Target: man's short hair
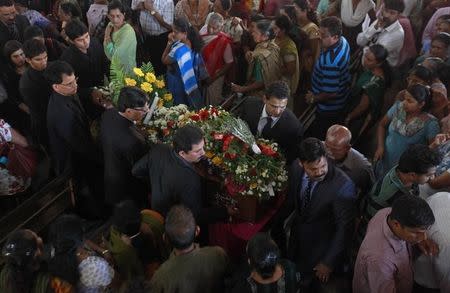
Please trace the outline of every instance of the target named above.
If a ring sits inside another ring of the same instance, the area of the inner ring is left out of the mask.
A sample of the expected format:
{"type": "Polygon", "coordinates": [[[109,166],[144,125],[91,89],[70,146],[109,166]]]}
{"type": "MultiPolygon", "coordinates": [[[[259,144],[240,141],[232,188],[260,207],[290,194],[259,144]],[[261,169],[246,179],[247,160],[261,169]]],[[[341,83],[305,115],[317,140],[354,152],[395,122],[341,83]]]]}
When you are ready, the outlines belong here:
{"type": "Polygon", "coordinates": [[[165,234],[172,246],[177,249],[183,249],[187,248],[194,242],[195,236],[196,227],[196,223],[195,219],[191,210],[184,206],[180,205],[174,205],[169,211],[166,217],[165,222],[165,234]]]}
{"type": "Polygon", "coordinates": [[[35,25],[33,25],[28,27],[27,27],[24,32],[24,39],[25,41],[30,40],[34,38],[44,38],[44,33],[40,27],[35,25]]]}
{"type": "Polygon", "coordinates": [[[139,232],[141,224],[141,214],[139,209],[136,205],[132,200],[125,200],[115,205],[112,218],[112,224],[119,232],[128,236],[132,236],[139,232]]]}
{"type": "Polygon", "coordinates": [[[51,85],[57,84],[61,84],[63,80],[62,75],[64,74],[69,76],[73,74],[74,74],[74,70],[70,64],[64,61],[57,60],[49,64],[44,73],[44,75],[46,79],[49,83],[51,85]]]}
{"type": "Polygon", "coordinates": [[[217,1],[221,1],[221,5],[223,10],[226,11],[230,10],[232,5],[232,4],[231,0],[215,0],[217,1]]]}
{"type": "Polygon", "coordinates": [[[320,159],[325,156],[326,156],[326,151],[324,146],[321,140],[318,139],[313,137],[309,137],[309,138],[304,139],[300,144],[298,152],[298,158],[299,158],[301,162],[314,162],[320,159]]]}
{"type": "Polygon", "coordinates": [[[325,18],[320,21],[320,27],[326,28],[331,36],[336,36],[340,37],[342,34],[342,22],[339,18],[334,16],[330,16],[325,18]]]}
{"type": "Polygon", "coordinates": [[[434,224],[435,218],[433,213],[430,207],[426,201],[418,196],[411,195],[406,193],[394,201],[390,215],[389,214],[390,219],[398,221],[402,226],[412,228],[426,228],[434,224]]]}
{"type": "Polygon", "coordinates": [[[199,127],[192,125],[187,125],[178,129],[175,134],[173,140],[173,144],[174,150],[177,154],[181,151],[188,152],[192,150],[192,146],[199,143],[203,140],[204,136],[202,131],[199,127]]]}
{"type": "Polygon", "coordinates": [[[82,36],[87,33],[88,33],[88,29],[85,24],[80,21],[77,19],[71,21],[66,25],[64,30],[69,39],[73,41],[77,38],[82,36]]]}
{"type": "Polygon", "coordinates": [[[32,39],[25,41],[23,45],[23,51],[26,58],[31,59],[43,53],[47,52],[46,46],[42,42],[42,41],[35,39],[32,39]]]}
{"type": "Polygon", "coordinates": [[[384,2],[384,6],[385,8],[390,10],[394,10],[400,13],[401,13],[404,11],[405,7],[404,1],[402,0],[385,0],[384,2]]]}
{"type": "Polygon", "coordinates": [[[127,108],[134,109],[132,108],[144,107],[146,102],[148,101],[148,97],[146,93],[142,90],[140,88],[128,86],[124,86],[120,91],[118,101],[118,105],[117,105],[119,112],[120,112],[124,113],[127,108]]]}
{"type": "Polygon", "coordinates": [[[269,99],[270,97],[274,97],[281,100],[288,99],[290,96],[290,89],[288,85],[285,81],[275,81],[269,85],[267,90],[266,91],[266,98],[269,99]]]}
{"type": "Polygon", "coordinates": [[[18,5],[24,7],[28,7],[26,8],[30,7],[30,1],[28,0],[16,0],[14,1],[15,5],[18,5]]]}
{"type": "Polygon", "coordinates": [[[442,157],[438,151],[430,149],[428,146],[419,144],[408,146],[408,148],[403,153],[400,158],[397,170],[403,173],[408,173],[412,172],[418,174],[426,174],[430,168],[436,167],[441,161],[442,157]]]}
{"type": "Polygon", "coordinates": [[[14,2],[11,0],[0,0],[0,7],[9,7],[14,5],[14,2]]]}

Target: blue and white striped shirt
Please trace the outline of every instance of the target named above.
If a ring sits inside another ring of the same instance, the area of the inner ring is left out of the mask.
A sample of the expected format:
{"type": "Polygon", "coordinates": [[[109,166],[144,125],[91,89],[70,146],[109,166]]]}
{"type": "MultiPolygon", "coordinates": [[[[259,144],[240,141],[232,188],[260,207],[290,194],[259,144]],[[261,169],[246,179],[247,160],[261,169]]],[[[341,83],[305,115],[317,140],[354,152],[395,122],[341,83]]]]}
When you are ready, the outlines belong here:
{"type": "Polygon", "coordinates": [[[350,57],[350,48],[347,40],[342,36],[339,41],[333,46],[322,51],[314,66],[312,77],[312,91],[315,95],[323,92],[328,93],[336,93],[337,96],[325,102],[319,102],[317,105],[318,112],[335,111],[343,109],[347,103],[350,92],[351,76],[349,71],[350,57]]]}

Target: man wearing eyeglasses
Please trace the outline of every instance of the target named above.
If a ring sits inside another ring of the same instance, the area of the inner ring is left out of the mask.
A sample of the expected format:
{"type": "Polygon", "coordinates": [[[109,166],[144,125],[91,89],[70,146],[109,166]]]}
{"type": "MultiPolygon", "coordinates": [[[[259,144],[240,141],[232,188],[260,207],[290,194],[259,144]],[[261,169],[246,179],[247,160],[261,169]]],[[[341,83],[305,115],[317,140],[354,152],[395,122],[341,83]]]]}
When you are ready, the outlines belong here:
{"type": "Polygon", "coordinates": [[[267,139],[271,139],[278,143],[280,147],[283,151],[287,159],[288,163],[295,159],[296,147],[302,138],[303,130],[303,126],[290,109],[287,109],[287,105],[290,94],[289,86],[283,81],[276,81],[269,86],[263,99],[256,97],[250,97],[243,103],[241,111],[239,115],[249,126],[252,133],[257,136],[267,139]]]}
{"type": "Polygon", "coordinates": [[[92,180],[95,176],[99,156],[90,132],[90,127],[89,120],[81,104],[77,95],[77,79],[74,74],[73,68],[67,63],[63,61],[55,61],[48,66],[45,72],[45,76],[52,88],[52,93],[49,100],[47,112],[47,123],[50,151],[56,174],[59,175],[69,168],[75,180],[92,180]]]}
{"type": "Polygon", "coordinates": [[[136,122],[141,121],[149,110],[147,94],[137,87],[125,87],[120,90],[117,108],[112,108],[105,111],[101,120],[100,140],[102,144],[104,162],[105,166],[104,170],[105,198],[107,204],[113,205],[126,199],[131,199],[135,201],[137,205],[142,205],[145,200],[146,190],[142,181],[133,176],[131,172],[134,164],[142,157],[146,154],[147,150],[144,137],[138,132],[135,126],[136,122]]]}

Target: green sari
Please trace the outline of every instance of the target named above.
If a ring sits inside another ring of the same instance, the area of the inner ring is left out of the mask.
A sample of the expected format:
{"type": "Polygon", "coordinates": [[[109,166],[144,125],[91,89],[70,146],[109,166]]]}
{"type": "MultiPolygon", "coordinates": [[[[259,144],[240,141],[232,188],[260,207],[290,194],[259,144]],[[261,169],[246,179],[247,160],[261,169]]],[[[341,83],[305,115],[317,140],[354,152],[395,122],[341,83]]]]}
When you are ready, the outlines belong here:
{"type": "Polygon", "coordinates": [[[111,68],[120,68],[126,71],[131,71],[136,65],[136,52],[137,44],[136,35],[134,30],[130,24],[126,23],[119,30],[112,33],[112,41],[107,44],[104,48],[105,53],[109,60],[111,60],[111,68]]]}

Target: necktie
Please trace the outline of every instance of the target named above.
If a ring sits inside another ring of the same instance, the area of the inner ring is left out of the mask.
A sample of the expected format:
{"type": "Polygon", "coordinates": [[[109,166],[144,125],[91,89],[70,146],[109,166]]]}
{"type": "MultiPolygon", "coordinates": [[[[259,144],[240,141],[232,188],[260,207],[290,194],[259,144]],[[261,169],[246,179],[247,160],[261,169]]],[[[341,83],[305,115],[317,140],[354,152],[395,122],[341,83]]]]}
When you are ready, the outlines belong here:
{"type": "Polygon", "coordinates": [[[305,211],[309,206],[311,200],[311,196],[312,186],[313,181],[308,179],[307,187],[306,188],[303,196],[302,207],[302,211],[305,211]]]}
{"type": "Polygon", "coordinates": [[[272,126],[273,120],[270,116],[266,118],[267,121],[263,129],[262,128],[261,136],[264,138],[268,138],[269,136],[270,131],[272,126]]]}

